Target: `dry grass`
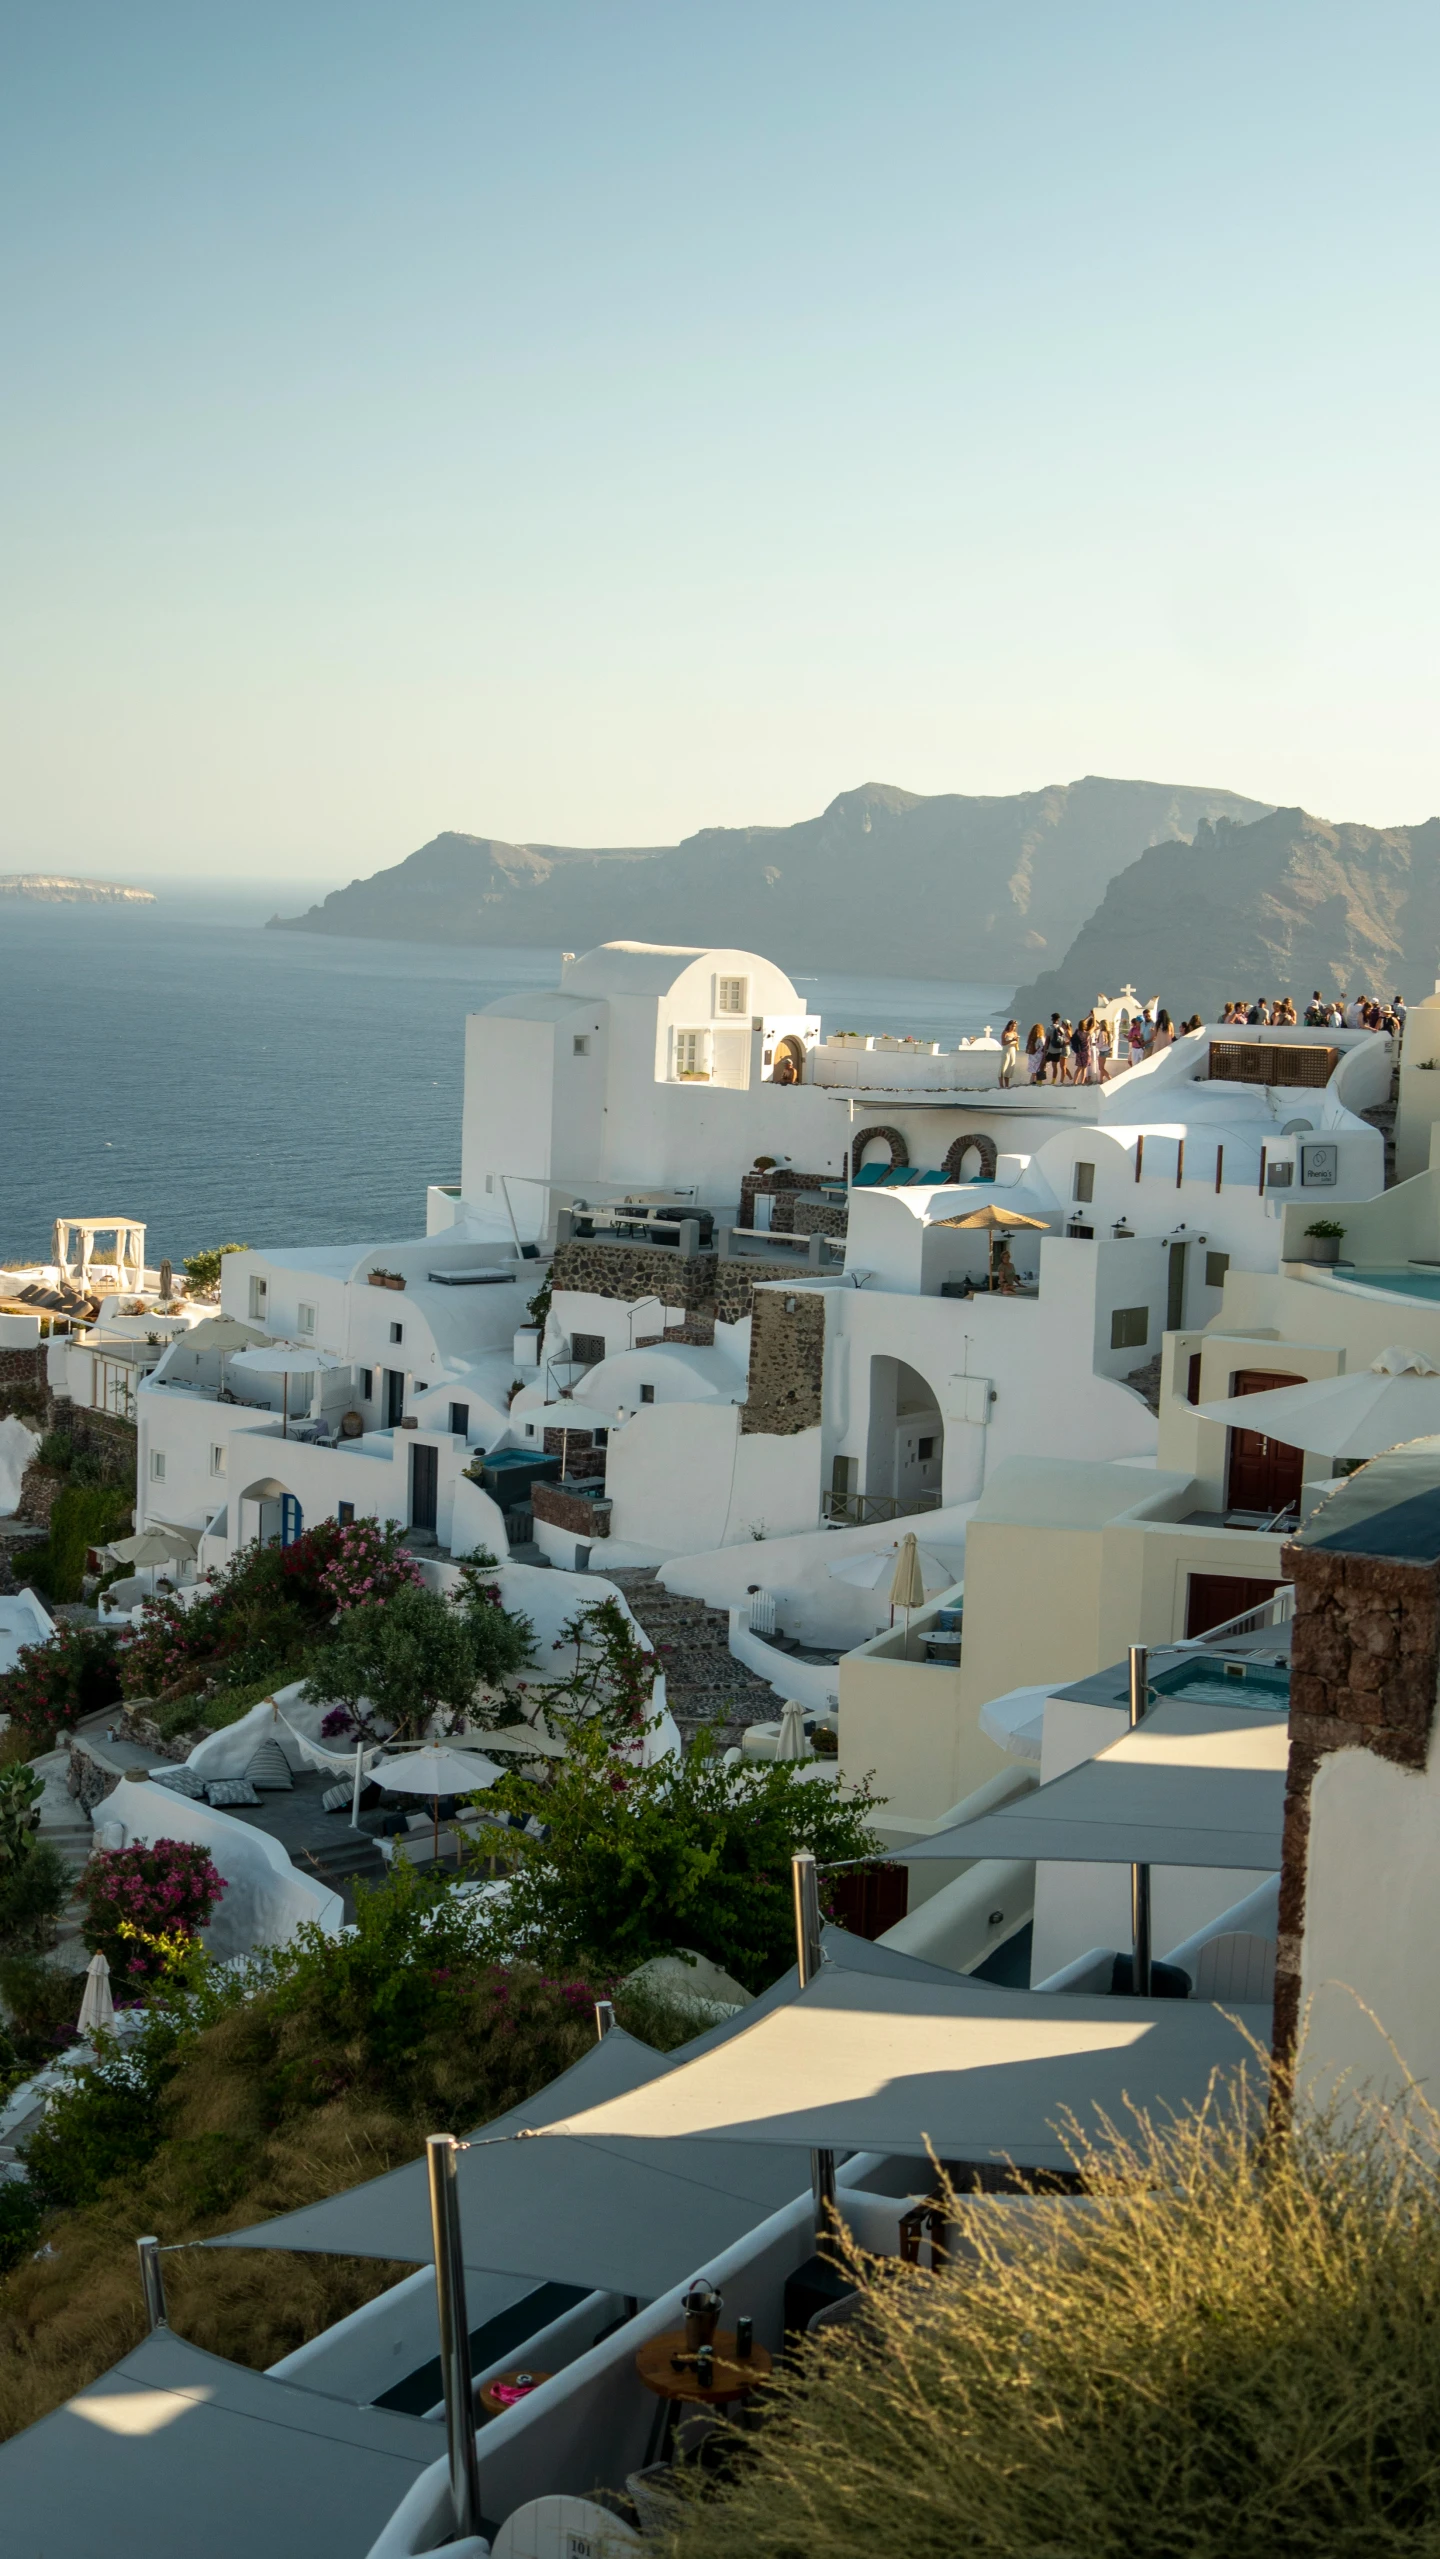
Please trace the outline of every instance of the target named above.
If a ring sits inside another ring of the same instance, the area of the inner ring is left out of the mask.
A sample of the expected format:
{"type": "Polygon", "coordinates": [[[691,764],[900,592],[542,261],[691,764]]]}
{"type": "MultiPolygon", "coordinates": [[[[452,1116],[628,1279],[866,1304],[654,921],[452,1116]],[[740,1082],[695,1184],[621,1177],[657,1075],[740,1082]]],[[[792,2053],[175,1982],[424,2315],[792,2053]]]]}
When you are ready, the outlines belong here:
{"type": "Polygon", "coordinates": [[[863,2323],[808,2339],[796,2370],[779,2378],[768,2423],[725,2486],[702,2494],[666,2547],[676,2559],[1065,2559],[1433,2559],[1440,2550],[1440,2217],[1430,2151],[1374,2113],[1347,2136],[1330,2127],[1264,2152],[1220,2118],[1137,2135],[1118,2167],[1090,2164],[1097,2201],[1025,2207],[959,2202],[966,2256],[938,2275],[878,2260],[856,2266],[868,2299],[863,2323]]]}

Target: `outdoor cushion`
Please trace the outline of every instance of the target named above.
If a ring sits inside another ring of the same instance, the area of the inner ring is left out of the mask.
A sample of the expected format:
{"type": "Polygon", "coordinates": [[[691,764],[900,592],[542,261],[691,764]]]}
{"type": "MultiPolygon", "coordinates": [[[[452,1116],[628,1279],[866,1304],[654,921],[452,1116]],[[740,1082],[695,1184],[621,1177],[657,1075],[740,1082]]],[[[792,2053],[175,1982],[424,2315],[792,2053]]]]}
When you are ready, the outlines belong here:
{"type": "Polygon", "coordinates": [[[205,1787],[205,1795],[212,1808],[259,1804],[259,1793],[246,1777],[211,1780],[205,1787]]]}
{"type": "Polygon", "coordinates": [[[321,1797],[322,1808],[327,1814],[348,1809],[353,1801],[353,1781],[347,1781],[323,1790],[321,1797]]]}
{"type": "Polygon", "coordinates": [[[884,1180],[891,1169],[888,1165],[876,1163],[863,1164],[854,1177],[854,1186],[876,1186],[884,1180]]]}
{"type": "Polygon", "coordinates": [[[205,1781],[198,1773],[183,1765],[169,1770],[153,1772],[153,1780],[188,1800],[197,1800],[204,1797],[206,1790],[205,1781]]]}
{"type": "Polygon", "coordinates": [[[271,1738],[263,1742],[250,1762],[246,1774],[253,1785],[265,1790],[288,1791],[293,1789],[293,1777],[284,1753],[275,1739],[271,1738]]]}
{"type": "Polygon", "coordinates": [[[942,1169],[926,1169],[916,1173],[915,1180],[920,1186],[948,1186],[952,1177],[942,1169]]]}

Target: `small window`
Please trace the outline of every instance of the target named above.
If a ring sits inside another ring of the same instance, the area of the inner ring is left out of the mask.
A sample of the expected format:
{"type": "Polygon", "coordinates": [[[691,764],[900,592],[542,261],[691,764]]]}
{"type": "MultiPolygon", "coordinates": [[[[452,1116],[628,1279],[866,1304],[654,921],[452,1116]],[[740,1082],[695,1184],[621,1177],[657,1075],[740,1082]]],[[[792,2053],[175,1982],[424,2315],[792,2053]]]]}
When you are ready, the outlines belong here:
{"type": "Polygon", "coordinates": [[[608,1427],[597,1427],[593,1432],[593,1445],[598,1449],[604,1449],[608,1447],[609,1433],[608,1427]]]}
{"type": "Polygon", "coordinates": [[[268,1286],[266,1278],[256,1275],[251,1275],[249,1283],[249,1312],[252,1320],[264,1318],[267,1310],[268,1286]]]}
{"type": "Polygon", "coordinates": [[[597,1366],[606,1356],[605,1337],[585,1332],[575,1332],[571,1338],[571,1355],[573,1362],[589,1367],[597,1366]]]}
{"type": "Polygon", "coordinates": [[[359,1389],[361,1400],[368,1403],[373,1399],[373,1371],[366,1367],[359,1372],[359,1389]]]}
{"type": "Polygon", "coordinates": [[[469,1421],[469,1403],[453,1402],[450,1404],[449,1427],[452,1434],[464,1437],[468,1437],[469,1421]]]}
{"type": "Polygon", "coordinates": [[[355,1518],[355,1506],[353,1501],[341,1501],[337,1505],[337,1521],[340,1526],[347,1526],[354,1524],[355,1518]]]}
{"type": "Polygon", "coordinates": [[[314,1305],[300,1300],[297,1310],[297,1329],[301,1335],[314,1334],[316,1323],[316,1310],[314,1305]]]}
{"type": "Polygon", "coordinates": [[[748,980],[741,977],[722,977],[718,979],[717,998],[717,1012],[722,1015],[744,1015],[748,1010],[748,980]]]}
{"type": "Polygon", "coordinates": [[[159,1450],[152,1450],[150,1454],[149,1472],[151,1481],[161,1482],[166,1479],[166,1460],[165,1453],[159,1450]]]}
{"type": "Polygon", "coordinates": [[[524,1427],[525,1431],[525,1435],[527,1439],[533,1439],[535,1427],[533,1423],[526,1423],[524,1427]]]}
{"type": "Polygon", "coordinates": [[[934,1459],[936,1444],[934,1436],[920,1438],[918,1445],[918,1458],[920,1462],[928,1462],[934,1459]]]}
{"type": "Polygon", "coordinates": [[[655,1388],[653,1384],[641,1384],[639,1391],[641,1404],[653,1404],[655,1400],[655,1388]]]}
{"type": "Polygon", "coordinates": [[[1293,1163],[1271,1163],[1267,1167],[1267,1187],[1275,1189],[1289,1187],[1293,1184],[1294,1174],[1293,1163]]]}
{"type": "Polygon", "coordinates": [[[1191,1406],[1198,1405],[1201,1395],[1201,1381],[1202,1355],[1198,1352],[1190,1355],[1188,1363],[1187,1399],[1191,1406]]]}
{"type": "Polygon", "coordinates": [[[1219,1289],[1223,1287],[1231,1256],[1224,1252],[1207,1251],[1205,1262],[1205,1283],[1209,1288],[1219,1289]]]}
{"type": "Polygon", "coordinates": [[[392,1322],[389,1328],[389,1338],[392,1345],[402,1344],[404,1337],[404,1328],[402,1323],[392,1322]]]}
{"type": "Polygon", "coordinates": [[[1074,1168],[1073,1198],[1077,1201],[1087,1203],[1093,1201],[1094,1195],[1095,1166],[1093,1162],[1077,1162],[1074,1168]]]}
{"type": "Polygon", "coordinates": [[[702,1076],[705,1072],[704,1049],[706,1036],[699,1030],[677,1031],[675,1042],[676,1076],[702,1076]]]}
{"type": "Polygon", "coordinates": [[[485,1177],[484,1186],[487,1194],[493,1194],[495,1185],[495,1177],[493,1173],[487,1173],[485,1177]]]}
{"type": "Polygon", "coordinates": [[[215,1476],[223,1476],[226,1471],[226,1447],[222,1444],[212,1444],[210,1451],[210,1475],[215,1476]]]}
{"type": "Polygon", "coordinates": [[[590,1044],[589,1035],[575,1034],[572,1041],[572,1053],[575,1058],[582,1058],[588,1056],[590,1052],[590,1044]]]}
{"type": "Polygon", "coordinates": [[[1144,1346],[1148,1338],[1149,1309],[1142,1307],[1117,1309],[1112,1312],[1111,1327],[1111,1347],[1118,1350],[1144,1346]]]}

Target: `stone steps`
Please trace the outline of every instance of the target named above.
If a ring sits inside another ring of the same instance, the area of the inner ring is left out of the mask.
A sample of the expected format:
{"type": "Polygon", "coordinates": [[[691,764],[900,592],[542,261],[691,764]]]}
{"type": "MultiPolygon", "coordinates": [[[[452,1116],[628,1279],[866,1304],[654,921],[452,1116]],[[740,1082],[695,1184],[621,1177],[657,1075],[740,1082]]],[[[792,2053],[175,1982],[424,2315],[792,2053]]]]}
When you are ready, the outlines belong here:
{"type": "Polygon", "coordinates": [[[655,1647],[665,1673],[668,1706],[686,1742],[699,1727],[721,1717],[726,1746],[752,1723],[774,1719],[780,1704],[769,1685],[730,1653],[728,1613],[658,1585],[653,1566],[617,1569],[606,1576],[622,1588],[629,1607],[655,1647]]]}

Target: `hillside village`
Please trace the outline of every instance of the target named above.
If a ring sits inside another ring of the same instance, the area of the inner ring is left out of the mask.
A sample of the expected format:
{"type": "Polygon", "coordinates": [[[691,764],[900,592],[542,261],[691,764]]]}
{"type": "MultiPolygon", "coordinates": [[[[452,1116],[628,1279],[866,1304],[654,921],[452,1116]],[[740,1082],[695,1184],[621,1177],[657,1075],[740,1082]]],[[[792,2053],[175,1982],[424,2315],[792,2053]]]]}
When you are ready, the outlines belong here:
{"type": "Polygon", "coordinates": [[[358,2555],[681,2548],[680,2480],[740,2460],[722,2424],[870,2297],[836,2232],[885,2265],[939,2268],[972,2228],[1102,2191],[1121,2120],[1258,2104],[1313,2108],[1347,2076],[1393,2096],[1440,2062],[1430,1983],[1440,1618],[1440,993],[1367,1026],[1209,1017],[1172,1036],[1154,991],[1085,992],[1110,1068],[1045,1081],[996,1027],[956,1048],[832,1027],[760,951],[609,941],[467,1020],[461,1163],[420,1168],[414,1234],[154,1265],[138,1221],[60,1218],[48,1263],[0,1272],[0,1472],[9,1591],[0,1597],[0,1988],[10,2020],[0,2083],[0,2511],[121,2536],[201,2474],[278,2550],[300,2526],[358,2555]],[[117,2305],[82,2342],[64,2283],[85,2248],[117,2305]],[[496,2058],[496,1999],[522,2006],[536,2067],[496,2058]],[[225,2171],[193,2161],[254,2103],[225,2171]]]}

